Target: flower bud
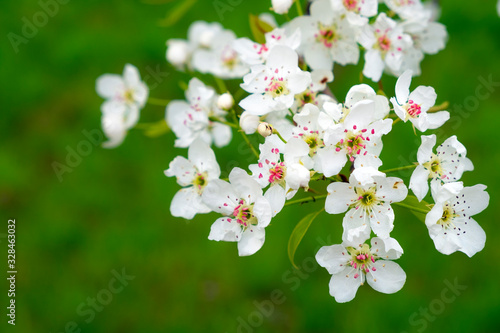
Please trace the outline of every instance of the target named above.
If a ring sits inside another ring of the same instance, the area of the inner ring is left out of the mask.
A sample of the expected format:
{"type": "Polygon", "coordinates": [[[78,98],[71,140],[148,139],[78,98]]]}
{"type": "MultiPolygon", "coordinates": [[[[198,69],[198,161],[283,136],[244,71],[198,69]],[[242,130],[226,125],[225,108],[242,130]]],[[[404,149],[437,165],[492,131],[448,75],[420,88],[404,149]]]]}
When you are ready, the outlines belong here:
{"type": "Polygon", "coordinates": [[[199,38],[199,42],[202,47],[206,47],[207,48],[211,47],[215,34],[213,30],[212,29],[208,29],[204,31],[201,34],[199,38]]]}
{"type": "Polygon", "coordinates": [[[232,96],[229,92],[228,92],[219,96],[217,100],[217,104],[218,108],[225,110],[228,110],[232,108],[234,104],[234,100],[232,96]]]}
{"type": "Polygon", "coordinates": [[[245,133],[246,134],[251,134],[255,133],[258,127],[260,122],[260,118],[258,116],[254,115],[251,114],[246,111],[245,111],[241,114],[239,122],[240,126],[245,133]]]}
{"type": "Polygon", "coordinates": [[[278,14],[284,14],[288,13],[289,9],[293,3],[293,0],[272,0],[272,10],[278,14]]]}
{"type": "Polygon", "coordinates": [[[173,65],[177,67],[183,66],[187,63],[189,56],[189,47],[187,42],[183,40],[175,39],[171,39],[167,41],[167,47],[168,45],[166,56],[167,60],[173,65]]]}
{"type": "Polygon", "coordinates": [[[258,133],[264,137],[270,136],[273,132],[273,128],[269,123],[263,122],[259,124],[257,128],[258,133]]]}

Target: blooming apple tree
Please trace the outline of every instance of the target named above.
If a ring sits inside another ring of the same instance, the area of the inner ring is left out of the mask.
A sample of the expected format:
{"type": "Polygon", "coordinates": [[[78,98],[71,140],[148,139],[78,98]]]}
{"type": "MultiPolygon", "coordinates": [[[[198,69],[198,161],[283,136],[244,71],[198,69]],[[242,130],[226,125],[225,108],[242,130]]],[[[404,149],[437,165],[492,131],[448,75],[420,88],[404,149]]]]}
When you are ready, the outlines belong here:
{"type": "Polygon", "coordinates": [[[418,0],[313,0],[305,13],[300,1],[273,0],[271,4],[275,17],[268,13],[251,17],[252,38],[238,37],[220,24],[200,21],[192,23],[185,39],[167,40],[167,60],[176,69],[192,76],[189,82],[184,82],[185,95],[169,101],[149,97],[149,91],[135,66],[126,65],[122,76],[107,74],[97,80],[97,93],[106,100],[101,107],[103,128],[109,140],[103,146],[110,148],[120,145],[131,128],[145,129],[147,134],[158,135],[170,129],[176,137],[173,146],[186,149],[186,157],[177,156],[164,171],[166,176],[175,177],[180,187],[170,205],[171,215],[188,219],[211,212],[218,214],[207,234],[209,240],[235,242],[240,256],[254,255],[264,245],[266,231],[272,232],[272,223],[280,223],[280,213],[289,205],[325,200],[321,211],[310,211],[302,204],[304,215],[292,232],[288,246],[289,255],[292,262],[296,248],[313,219],[323,212],[341,217],[343,232],[337,244],[322,247],[316,255],[317,262],[331,274],[330,293],[338,303],[350,301],[365,281],[374,289],[383,293],[395,293],[403,287],[406,277],[404,270],[395,262],[403,253],[402,247],[390,234],[399,224],[394,207],[407,208],[423,221],[437,250],[447,255],[459,250],[470,257],[484,248],[486,233],[472,217],[488,207],[489,197],[484,184],[466,187],[460,179],[464,172],[474,170],[465,147],[454,135],[440,143],[431,131],[439,128],[451,117],[444,104],[436,105],[438,96],[434,88],[427,86],[411,87],[412,78],[421,72],[420,64],[425,54],[435,54],[444,48],[447,38],[446,28],[436,21],[436,9],[418,0]],[[383,169],[383,141],[399,139],[391,137],[394,125],[421,136],[416,161],[412,165],[389,169],[383,169]],[[221,178],[221,170],[212,146],[223,149],[239,136],[248,146],[255,160],[247,168],[227,170],[228,178],[221,178]],[[335,67],[360,63],[364,63],[360,84],[352,86],[345,97],[335,96],[336,86],[333,71],[335,67]],[[165,119],[157,123],[138,123],[141,110],[148,102],[166,106],[165,119]],[[394,90],[385,93],[380,79],[385,75],[398,77],[394,90]],[[403,169],[415,169],[409,180],[395,177],[394,172],[403,169]],[[376,90],[371,87],[371,82],[379,83],[376,90]]]}

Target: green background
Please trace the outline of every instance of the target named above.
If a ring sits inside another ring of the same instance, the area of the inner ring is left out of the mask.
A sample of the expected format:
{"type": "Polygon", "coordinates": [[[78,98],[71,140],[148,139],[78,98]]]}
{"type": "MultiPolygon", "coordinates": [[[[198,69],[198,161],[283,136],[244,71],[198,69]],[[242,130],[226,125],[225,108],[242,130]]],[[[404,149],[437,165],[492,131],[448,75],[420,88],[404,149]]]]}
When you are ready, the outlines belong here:
{"type": "MultiPolygon", "coordinates": [[[[498,207],[499,166],[498,131],[500,97],[498,85],[488,98],[474,99],[482,77],[500,83],[500,20],[495,11],[495,1],[442,1],[442,23],[446,24],[450,37],[445,51],[426,57],[422,65],[423,75],[413,80],[412,89],[421,84],[435,86],[439,102],[450,101],[451,121],[438,132],[438,143],[454,133],[467,148],[476,170],[463,175],[465,185],[486,184],[491,198],[489,208],[475,218],[487,232],[486,248],[471,259],[462,253],[445,256],[436,251],[425,226],[405,210],[397,208],[394,233],[406,252],[398,262],[408,274],[404,289],[393,295],[379,294],[367,286],[360,288],[354,301],[338,305],[328,293],[329,274],[311,260],[320,245],[341,243],[341,216],[319,215],[299,247],[295,258],[302,271],[294,271],[287,257],[287,241],[299,218],[321,207],[321,203],[290,207],[277,216],[266,230],[266,243],[258,253],[250,257],[238,258],[235,244],[210,242],[206,237],[217,214],[203,215],[189,221],[170,217],[169,204],[178,187],[174,179],[165,177],[163,171],[176,155],[186,155],[186,150],[173,148],[173,133],[151,139],[138,130],[131,130],[122,146],[110,151],[94,145],[91,153],[59,181],[52,167],[54,161],[65,164],[69,149],[76,149],[86,138],[81,131],[100,129],[100,99],[95,92],[95,78],[104,73],[121,73],[126,62],[138,67],[143,77],[157,69],[170,74],[151,91],[152,98],[183,99],[179,81],[188,79],[165,62],[165,41],[170,38],[185,38],[188,26],[195,20],[218,21],[241,36],[250,36],[247,13],[259,14],[270,7],[270,2],[243,0],[220,18],[211,0],[198,2],[170,28],[157,24],[183,1],[103,1],[87,0],[61,4],[57,12],[16,54],[6,35],[12,31],[20,36],[24,17],[30,19],[42,9],[36,1],[2,1],[1,20],[3,37],[0,54],[2,117],[0,128],[0,208],[2,220],[0,230],[1,268],[5,271],[7,218],[17,219],[17,326],[6,325],[7,284],[2,282],[0,296],[1,332],[71,332],[71,321],[83,332],[409,332],[498,332],[500,309],[498,207]],[[89,321],[90,315],[79,316],[77,309],[102,292],[113,279],[112,270],[121,271],[136,277],[89,321]],[[467,287],[451,303],[441,303],[447,280],[467,287]],[[283,293],[279,303],[260,320],[255,303],[268,304],[274,289],[283,293]],[[433,307],[427,319],[419,310],[433,307]],[[470,109],[458,110],[467,102],[470,109]]],[[[408,124],[399,123],[384,140],[383,168],[392,168],[412,163],[419,143],[408,124]]],[[[236,165],[245,167],[254,160],[237,135],[231,146],[215,151],[224,173],[236,165]]],[[[358,83],[363,61],[357,66],[336,67],[332,90],[341,100],[351,85],[358,83]]],[[[162,120],[165,107],[148,106],[142,111],[141,121],[162,120]]],[[[385,91],[392,96],[395,78],[383,76],[385,91]]],[[[409,172],[398,174],[408,182],[409,172]]],[[[149,78],[150,87],[157,82],[149,78]]]]}

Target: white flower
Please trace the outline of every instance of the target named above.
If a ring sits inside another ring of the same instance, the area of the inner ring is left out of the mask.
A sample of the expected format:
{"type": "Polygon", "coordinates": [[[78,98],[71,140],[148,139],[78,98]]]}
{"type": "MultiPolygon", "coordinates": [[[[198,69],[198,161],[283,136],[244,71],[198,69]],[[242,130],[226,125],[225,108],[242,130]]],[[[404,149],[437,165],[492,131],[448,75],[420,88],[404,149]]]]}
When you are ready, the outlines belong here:
{"type": "Polygon", "coordinates": [[[390,204],[394,202],[399,202],[405,199],[408,191],[404,183],[401,179],[394,177],[388,177],[372,168],[366,167],[364,168],[356,168],[350,177],[349,183],[337,182],[331,184],[327,187],[328,195],[325,204],[325,211],[331,214],[338,214],[347,211],[343,221],[344,232],[342,238],[345,241],[352,241],[360,238],[365,239],[369,238],[371,230],[378,236],[382,238],[387,238],[394,227],[394,213],[390,204]]]}
{"type": "MultiPolygon", "coordinates": [[[[327,83],[333,81],[334,76],[331,70],[322,69],[318,69],[311,72],[311,77],[312,81],[308,88],[301,93],[296,95],[294,102],[290,108],[294,114],[300,113],[305,104],[312,104],[318,107],[318,108],[322,108],[325,103],[334,101],[334,99],[328,95],[319,93],[327,88],[327,83]]],[[[327,90],[326,93],[330,93],[327,90]]]]}
{"type": "Polygon", "coordinates": [[[294,96],[304,91],[311,82],[311,77],[309,72],[302,71],[298,66],[298,56],[296,52],[288,47],[278,45],[273,48],[268,57],[265,65],[256,65],[251,67],[251,72],[243,78],[244,82],[240,87],[252,94],[242,100],[239,105],[245,110],[254,115],[263,115],[273,111],[282,110],[291,107],[294,101],[294,96]]]}
{"type": "Polygon", "coordinates": [[[265,63],[270,52],[275,46],[279,45],[286,46],[294,50],[295,50],[299,47],[301,39],[299,29],[296,30],[288,36],[285,32],[285,29],[277,28],[265,34],[266,42],[265,44],[259,44],[247,38],[242,38],[236,39],[233,43],[233,48],[239,55],[242,61],[249,65],[256,65],[265,63]]]}
{"type": "Polygon", "coordinates": [[[432,14],[431,10],[425,8],[420,0],[384,0],[385,4],[393,11],[398,14],[401,18],[406,20],[411,19],[426,21],[430,18],[432,14]]]}
{"type": "Polygon", "coordinates": [[[388,113],[388,102],[366,93],[370,91],[362,92],[366,87],[359,87],[355,90],[351,89],[348,99],[352,102],[359,100],[353,104],[347,104],[341,105],[327,104],[324,106],[325,112],[331,115],[333,119],[339,123],[329,127],[326,131],[324,138],[325,149],[330,150],[329,154],[324,154],[318,155],[317,171],[324,173],[327,178],[337,173],[341,170],[348,160],[354,163],[354,168],[371,166],[377,168],[383,164],[379,157],[383,147],[381,137],[390,132],[392,128],[392,120],[388,119],[381,119],[388,113]]]}
{"type": "Polygon", "coordinates": [[[260,145],[260,156],[257,164],[253,164],[249,166],[255,180],[264,188],[270,185],[270,188],[266,191],[265,196],[270,203],[273,210],[273,216],[280,212],[284,205],[286,199],[291,199],[300,187],[307,187],[310,179],[310,167],[312,167],[312,161],[309,156],[309,148],[305,142],[299,139],[292,138],[285,145],[276,134],[266,137],[265,143],[260,145]]]}
{"type": "Polygon", "coordinates": [[[188,30],[188,37],[189,41],[193,46],[195,48],[212,48],[215,36],[224,30],[221,24],[217,22],[210,23],[203,21],[194,21],[190,26],[188,30]]]}
{"type": "Polygon", "coordinates": [[[262,195],[262,190],[260,185],[250,176],[243,170],[239,168],[234,168],[229,175],[229,183],[222,180],[214,180],[209,183],[202,194],[202,198],[205,204],[214,211],[221,213],[225,216],[218,219],[213,223],[208,239],[212,240],[221,241],[238,242],[238,252],[240,256],[246,256],[251,255],[258,251],[264,243],[265,239],[265,232],[264,228],[269,225],[272,215],[271,207],[268,201],[262,195]]]}
{"type": "Polygon", "coordinates": [[[341,13],[333,11],[329,0],[318,0],[311,5],[310,12],[310,16],[305,16],[297,17],[289,23],[292,29],[300,28],[301,32],[302,42],[299,50],[303,54],[308,65],[313,69],[327,69],[332,70],[334,62],[344,65],[349,64],[356,64],[359,59],[359,47],[356,41],[356,37],[357,31],[341,13]]]}
{"type": "Polygon", "coordinates": [[[365,57],[365,64],[363,70],[363,75],[375,81],[379,81],[385,67],[392,73],[397,73],[400,69],[403,63],[404,53],[412,44],[412,38],[407,34],[403,33],[403,28],[393,20],[387,17],[386,13],[380,13],[374,24],[365,26],[362,33],[359,38],[359,41],[366,50],[365,57]]]}
{"type": "Polygon", "coordinates": [[[414,19],[402,23],[404,31],[412,37],[413,43],[413,47],[427,54],[435,54],[444,49],[448,36],[445,26],[438,22],[432,22],[418,21],[414,19]]]}
{"type": "Polygon", "coordinates": [[[411,20],[405,21],[401,24],[405,32],[411,36],[413,43],[413,45],[404,51],[404,58],[400,70],[394,73],[396,74],[400,74],[407,70],[412,70],[414,75],[420,75],[421,71],[420,66],[420,62],[424,59],[424,54],[435,54],[444,49],[448,36],[446,28],[442,23],[412,19],[411,20]]]}
{"type": "Polygon", "coordinates": [[[432,209],[426,216],[425,223],[429,230],[429,234],[433,241],[437,250],[442,253],[448,255],[459,250],[470,257],[484,248],[486,237],[485,232],[471,216],[479,213],[485,209],[489,203],[489,194],[485,191],[486,186],[481,184],[464,188],[462,182],[442,184],[436,180],[431,183],[432,195],[436,202],[432,209]]]}
{"type": "Polygon", "coordinates": [[[209,146],[213,142],[218,148],[227,145],[231,140],[232,136],[231,127],[209,119],[212,118],[223,120],[227,112],[218,108],[216,104],[218,97],[213,89],[204,85],[200,80],[194,78],[189,81],[188,91],[186,89],[186,98],[189,102],[177,100],[171,101],[166,108],[166,119],[167,123],[177,137],[175,144],[176,147],[188,147],[196,138],[202,138],[209,146]]]}
{"type": "Polygon", "coordinates": [[[378,0],[330,0],[333,10],[338,13],[345,13],[348,20],[351,24],[356,25],[362,26],[368,22],[368,18],[377,15],[378,9],[378,0]]]}
{"type": "MultiPolygon", "coordinates": [[[[292,132],[293,137],[302,139],[309,147],[309,155],[314,158],[316,154],[322,152],[322,148],[325,146],[323,141],[325,133],[325,128],[334,121],[326,113],[322,112],[314,104],[305,104],[301,112],[294,115],[293,119],[297,125],[294,128],[292,132]]],[[[315,166],[315,170],[320,172],[322,171],[317,170],[315,166]]]]}
{"type": "Polygon", "coordinates": [[[284,14],[288,13],[289,10],[294,1],[295,0],[271,0],[272,6],[272,10],[278,14],[284,14]]]}
{"type": "Polygon", "coordinates": [[[202,201],[201,196],[206,186],[213,180],[219,178],[220,174],[220,169],[215,157],[214,153],[207,144],[200,139],[196,139],[188,149],[188,159],[178,155],[169,165],[169,169],[165,170],[165,175],[169,177],[176,176],[178,184],[184,187],[176,193],[171,202],[170,209],[173,216],[191,219],[198,213],[207,213],[211,211],[202,201]]]}
{"type": "Polygon", "coordinates": [[[141,81],[139,72],[135,66],[128,64],[124,67],[123,76],[112,74],[104,74],[97,79],[96,86],[97,93],[107,100],[101,105],[103,129],[109,140],[102,145],[107,148],[112,148],[121,144],[126,134],[127,130],[135,126],[138,121],[140,109],[144,107],[148,98],[149,90],[145,83],[141,81]]]}
{"type": "Polygon", "coordinates": [[[428,129],[436,129],[443,125],[450,117],[449,111],[442,111],[431,113],[426,113],[435,103],[437,95],[433,87],[425,86],[420,86],[410,93],[409,88],[411,83],[412,75],[412,71],[405,71],[397,80],[395,91],[396,93],[396,98],[392,97],[390,102],[393,104],[395,113],[405,122],[409,120],[419,131],[424,132],[428,129]]]}
{"type": "MultiPolygon", "coordinates": [[[[237,53],[233,48],[232,44],[236,38],[234,32],[227,30],[216,32],[214,36],[206,37],[205,38],[210,40],[210,43],[204,48],[199,48],[193,52],[192,60],[192,64],[194,68],[202,73],[209,73],[224,79],[240,78],[248,72],[248,66],[242,62],[237,53]]],[[[203,31],[202,36],[207,33],[203,31]]]]}
{"type": "Polygon", "coordinates": [[[411,177],[409,186],[420,202],[426,195],[429,188],[428,183],[428,179],[439,180],[446,183],[459,181],[464,171],[472,171],[474,168],[472,163],[466,156],[466,148],[457,140],[456,136],[450,137],[437,147],[435,155],[432,150],[436,143],[436,134],[428,136],[421,136],[422,143],[418,150],[417,159],[419,164],[416,168],[411,177]]]}
{"type": "Polygon", "coordinates": [[[399,258],[403,252],[402,248],[394,238],[383,239],[376,237],[371,239],[371,247],[363,241],[361,243],[351,242],[344,242],[340,245],[323,246],[316,255],[316,259],[319,265],[327,269],[332,276],[329,285],[330,294],[334,297],[337,302],[342,303],[351,301],[355,296],[358,289],[366,280],[371,287],[377,291],[388,294],[394,293],[400,290],[403,286],[406,280],[406,274],[398,264],[392,261],[399,258]]]}
{"type": "Polygon", "coordinates": [[[178,69],[182,69],[186,65],[187,65],[190,59],[192,50],[191,51],[191,46],[186,40],[178,39],[171,39],[167,41],[167,48],[166,59],[173,65],[178,69]]]}

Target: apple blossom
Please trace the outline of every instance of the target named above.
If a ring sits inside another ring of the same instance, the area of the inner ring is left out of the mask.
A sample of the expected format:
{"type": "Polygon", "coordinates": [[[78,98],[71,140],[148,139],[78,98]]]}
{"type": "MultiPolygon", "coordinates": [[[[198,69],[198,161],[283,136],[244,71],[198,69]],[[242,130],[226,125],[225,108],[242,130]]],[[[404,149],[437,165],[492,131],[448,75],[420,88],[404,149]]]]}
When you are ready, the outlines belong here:
{"type": "Polygon", "coordinates": [[[192,219],[197,213],[207,213],[211,211],[202,201],[201,196],[205,188],[211,180],[220,178],[220,169],[215,157],[214,153],[206,143],[200,139],[196,139],[189,148],[188,153],[188,159],[178,155],[169,165],[169,169],[165,170],[165,175],[169,177],[175,176],[179,185],[184,187],[177,192],[171,202],[170,209],[172,215],[178,217],[182,217],[186,219],[192,219]]]}
{"type": "Polygon", "coordinates": [[[246,256],[251,255],[258,251],[264,243],[265,239],[265,232],[264,228],[268,226],[271,220],[272,214],[271,207],[267,199],[262,196],[262,190],[259,184],[243,170],[239,168],[234,168],[229,175],[229,183],[222,180],[214,180],[209,183],[205,189],[202,195],[203,202],[212,210],[225,215],[213,223],[209,236],[209,240],[236,242],[238,243],[238,252],[240,256],[246,256]]]}
{"type": "Polygon", "coordinates": [[[306,63],[313,69],[327,69],[332,70],[334,62],[344,65],[349,64],[356,64],[359,59],[359,48],[357,44],[356,37],[358,32],[341,13],[333,11],[329,0],[317,0],[311,5],[310,12],[310,16],[304,16],[298,17],[290,22],[290,29],[300,29],[302,41],[298,52],[304,55],[306,63]]]}
{"type": "Polygon", "coordinates": [[[402,248],[396,240],[392,238],[384,239],[377,237],[371,239],[371,247],[363,241],[359,242],[351,241],[353,242],[345,241],[339,245],[323,246],[316,255],[316,259],[319,265],[327,269],[332,276],[329,285],[330,295],[334,297],[337,302],[342,303],[351,301],[355,296],[358,289],[366,280],[373,289],[382,293],[391,294],[400,290],[403,286],[406,280],[406,275],[402,268],[396,263],[392,261],[399,258],[403,252],[402,248]]]}
{"type": "Polygon", "coordinates": [[[394,227],[393,223],[395,218],[394,213],[390,204],[394,202],[400,202],[406,198],[408,190],[401,179],[394,177],[388,177],[372,168],[368,167],[356,168],[349,178],[349,183],[337,182],[331,184],[326,188],[329,194],[325,203],[325,209],[327,213],[336,214],[347,212],[343,220],[343,226],[344,230],[342,238],[345,241],[352,241],[357,238],[363,238],[367,239],[370,235],[371,229],[378,236],[382,238],[387,238],[394,227]]]}
{"type": "Polygon", "coordinates": [[[432,195],[436,202],[432,209],[426,216],[425,223],[429,230],[429,234],[434,243],[437,250],[442,253],[448,255],[459,250],[470,257],[484,248],[486,237],[485,232],[471,216],[475,215],[486,209],[489,203],[489,196],[486,191],[486,186],[481,184],[470,187],[463,187],[462,182],[442,184],[438,181],[433,181],[431,184],[432,195]]]}
{"type": "Polygon", "coordinates": [[[388,17],[385,13],[380,13],[373,25],[365,25],[359,37],[359,42],[366,50],[364,57],[365,63],[363,70],[363,75],[375,81],[379,81],[385,68],[391,73],[399,73],[404,59],[404,51],[412,46],[412,41],[411,37],[403,32],[403,28],[395,21],[388,17]]]}
{"type": "Polygon", "coordinates": [[[251,72],[243,78],[244,82],[240,87],[252,94],[242,100],[239,105],[245,110],[254,115],[263,115],[273,111],[277,111],[291,107],[294,101],[294,96],[299,93],[303,92],[311,82],[311,77],[309,72],[302,71],[298,66],[298,56],[296,52],[288,47],[279,45],[273,48],[268,57],[265,65],[255,65],[251,67],[251,72]]]}
{"type": "Polygon", "coordinates": [[[107,148],[112,148],[121,144],[125,137],[127,130],[135,126],[138,122],[140,109],[144,107],[148,98],[149,90],[145,83],[141,80],[139,72],[135,66],[127,64],[124,69],[122,76],[114,74],[104,74],[97,79],[96,86],[97,93],[107,100],[101,105],[103,129],[109,140],[102,145],[107,148]]]}
{"type": "Polygon", "coordinates": [[[201,138],[208,144],[214,143],[218,148],[227,145],[233,136],[230,127],[211,119],[221,119],[227,112],[218,108],[216,104],[218,97],[213,88],[206,86],[196,77],[190,80],[186,95],[187,102],[178,100],[171,101],[166,108],[166,120],[168,124],[177,137],[175,144],[176,147],[188,147],[196,138],[201,138]]]}
{"type": "Polygon", "coordinates": [[[429,190],[428,179],[441,181],[445,183],[454,182],[459,180],[465,171],[472,171],[474,168],[472,163],[466,156],[466,148],[457,139],[455,135],[447,139],[440,145],[436,149],[436,155],[432,150],[436,143],[436,135],[422,136],[422,143],[418,150],[417,155],[418,164],[411,177],[409,187],[420,201],[423,199],[429,190]]]}
{"type": "Polygon", "coordinates": [[[424,132],[429,129],[436,129],[443,125],[450,117],[449,111],[441,111],[433,113],[428,113],[429,109],[434,106],[437,96],[434,88],[427,86],[420,86],[410,93],[409,89],[412,77],[412,71],[408,70],[403,73],[397,80],[395,89],[396,97],[392,97],[390,100],[394,107],[394,110],[398,117],[405,122],[409,120],[419,131],[424,132]]]}

